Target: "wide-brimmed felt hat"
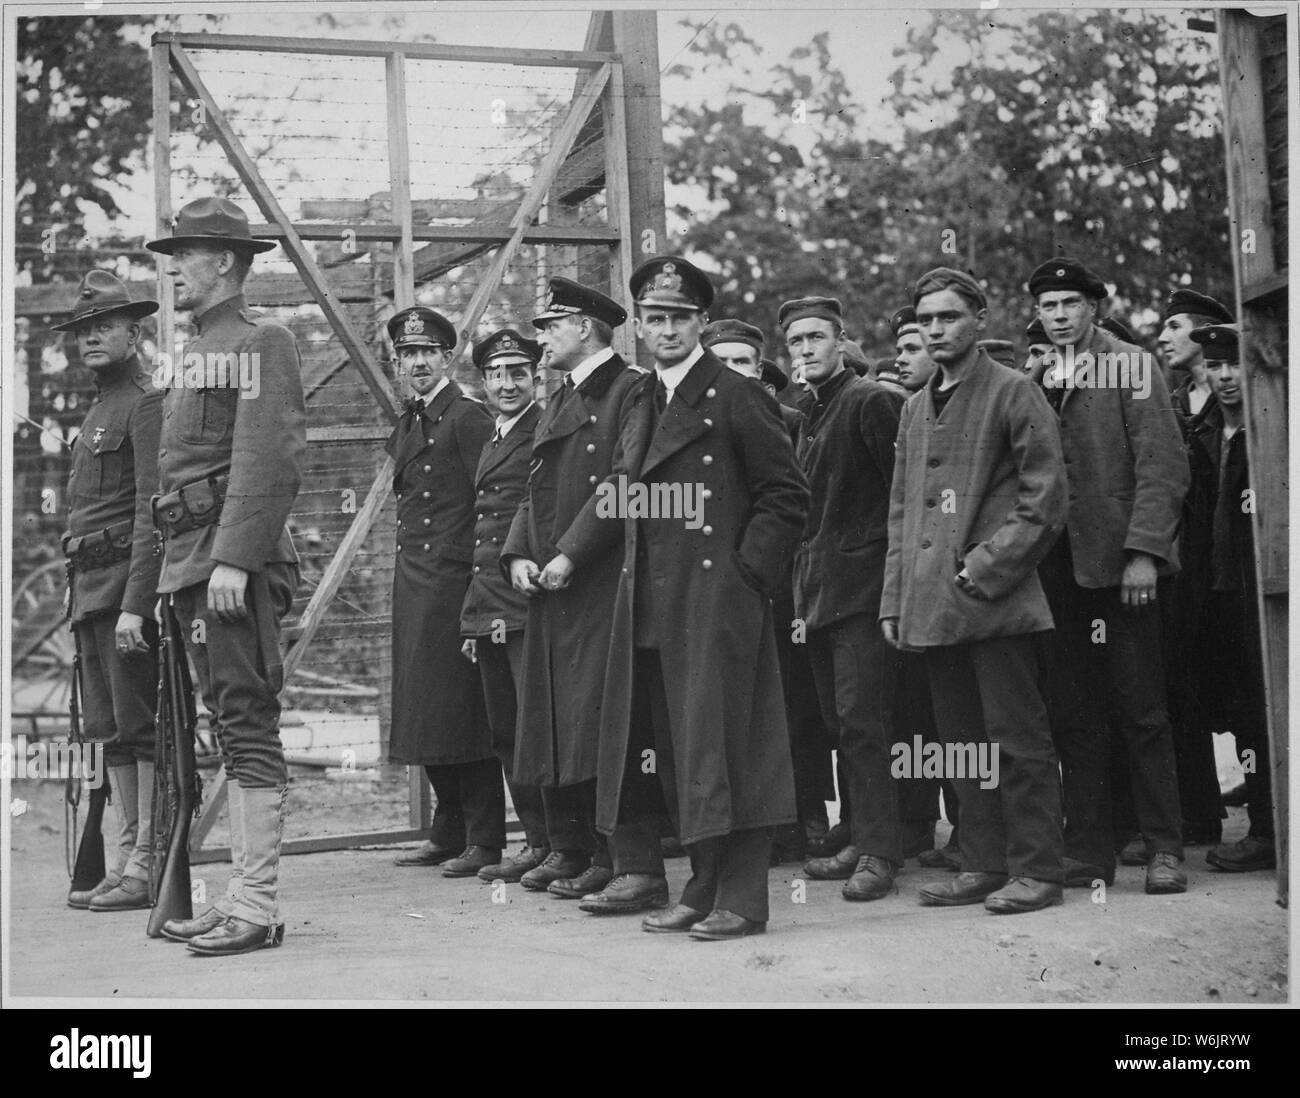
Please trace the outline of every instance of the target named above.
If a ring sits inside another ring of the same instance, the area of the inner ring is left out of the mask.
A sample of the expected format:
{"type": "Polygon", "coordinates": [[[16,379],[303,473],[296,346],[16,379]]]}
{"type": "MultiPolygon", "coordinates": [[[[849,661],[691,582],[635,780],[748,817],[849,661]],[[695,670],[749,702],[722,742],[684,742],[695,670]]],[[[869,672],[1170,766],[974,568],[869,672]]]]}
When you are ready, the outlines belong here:
{"type": "Polygon", "coordinates": [[[170,255],[178,248],[188,245],[201,244],[215,245],[255,254],[269,251],[277,246],[275,241],[256,240],[252,237],[248,217],[238,205],[227,199],[209,197],[195,200],[183,207],[173,220],[173,235],[146,243],[146,247],[153,251],[170,255]]]}
{"type": "Polygon", "coordinates": [[[69,331],[91,319],[119,313],[138,320],[159,310],[159,302],[146,299],[133,301],[127,287],[122,281],[108,271],[96,269],[89,272],[83,278],[69,319],[50,328],[56,331],[69,331]]]}

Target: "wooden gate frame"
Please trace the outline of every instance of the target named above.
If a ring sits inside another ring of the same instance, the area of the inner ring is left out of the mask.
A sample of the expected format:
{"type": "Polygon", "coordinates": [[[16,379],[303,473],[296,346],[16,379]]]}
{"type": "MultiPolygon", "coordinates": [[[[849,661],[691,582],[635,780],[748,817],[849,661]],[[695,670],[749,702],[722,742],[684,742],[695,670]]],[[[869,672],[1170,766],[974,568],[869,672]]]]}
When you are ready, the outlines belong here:
{"type": "MultiPolygon", "coordinates": [[[[171,232],[171,75],[202,105],[215,136],[267,223],[252,226],[253,237],[279,240],[389,422],[395,422],[401,407],[372,351],[355,328],[303,241],[308,240],[387,242],[394,245],[394,305],[398,310],[415,304],[414,241],[452,241],[496,246],[496,253],[457,325],[461,337],[455,357],[463,352],[520,244],[600,244],[610,248],[611,284],[626,287],[631,272],[633,241],[651,253],[664,238],[663,171],[656,14],[650,11],[593,12],[583,51],[540,50],[398,42],[169,33],[154,34],[151,49],[157,227],[160,238],[171,232]],[[386,77],[388,146],[393,222],[295,224],[284,211],[186,51],[245,51],[384,58],[386,77]],[[405,69],[406,59],[578,68],[574,96],[531,185],[508,225],[459,228],[414,225],[411,205],[405,69]],[[594,227],[532,224],[579,134],[598,108],[604,137],[607,225],[594,227]]],[[[387,499],[395,467],[385,456],[358,511],[301,617],[299,635],[284,657],[285,682],[301,662],[353,560],[387,499]]],[[[429,786],[420,767],[409,767],[409,828],[289,840],[282,845],[287,854],[421,839],[430,822],[429,786]]],[[[201,846],[226,798],[224,769],[209,786],[200,817],[191,831],[192,862],[227,860],[230,848],[201,846]]],[[[174,344],[174,300],[163,257],[158,258],[158,344],[170,350],[174,344]]],[[[633,359],[630,331],[618,333],[626,358],[633,359]]]]}

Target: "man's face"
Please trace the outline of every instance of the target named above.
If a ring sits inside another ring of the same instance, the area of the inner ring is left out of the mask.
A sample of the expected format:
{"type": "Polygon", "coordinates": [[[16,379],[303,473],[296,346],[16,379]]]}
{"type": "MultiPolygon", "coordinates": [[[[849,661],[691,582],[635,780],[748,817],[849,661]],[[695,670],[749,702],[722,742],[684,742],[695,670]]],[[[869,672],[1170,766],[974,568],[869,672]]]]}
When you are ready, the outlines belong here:
{"type": "Polygon", "coordinates": [[[554,370],[569,371],[578,365],[585,357],[583,345],[584,330],[587,326],[580,314],[550,319],[538,334],[538,342],[544,347],[541,365],[554,370]]]}
{"type": "Polygon", "coordinates": [[[916,304],[917,321],[928,355],[939,366],[958,362],[971,352],[987,323],[987,309],[974,309],[972,304],[951,288],[925,294],[916,304]]]}
{"type": "Polygon", "coordinates": [[[1028,350],[1028,357],[1021,371],[1027,374],[1033,374],[1042,367],[1044,356],[1053,348],[1051,343],[1030,343],[1028,350]]]}
{"type": "Polygon", "coordinates": [[[490,364],[483,374],[484,388],[488,403],[500,415],[509,419],[521,411],[533,400],[534,392],[533,364],[526,362],[505,362],[500,364],[490,364]]]}
{"type": "Polygon", "coordinates": [[[722,363],[734,371],[752,379],[758,379],[761,373],[759,352],[751,344],[739,342],[723,342],[712,344],[709,349],[722,363]]]}
{"type": "Polygon", "coordinates": [[[1157,339],[1157,346],[1168,370],[1191,370],[1194,364],[1199,365],[1202,354],[1202,347],[1190,338],[1190,334],[1196,325],[1193,317],[1188,314],[1175,314],[1167,319],[1157,339]]]}
{"type": "Polygon", "coordinates": [[[97,372],[123,361],[133,353],[139,332],[139,324],[122,315],[93,318],[77,326],[74,333],[82,363],[90,369],[97,372]]]}
{"type": "Polygon", "coordinates": [[[1051,341],[1057,348],[1079,343],[1095,320],[1098,303],[1078,291],[1045,291],[1038,295],[1037,306],[1039,318],[1051,341]]]}
{"type": "Polygon", "coordinates": [[[169,258],[165,273],[172,279],[176,309],[199,313],[218,303],[223,290],[222,278],[231,268],[234,253],[195,246],[183,246],[177,248],[169,258]]]}
{"type": "Polygon", "coordinates": [[[1239,407],[1243,401],[1240,382],[1241,376],[1241,367],[1239,363],[1223,361],[1206,361],[1205,368],[1214,394],[1220,403],[1227,407],[1239,407]]]}
{"type": "Polygon", "coordinates": [[[785,333],[786,343],[792,362],[801,367],[804,380],[811,385],[819,385],[837,375],[844,367],[843,358],[844,336],[833,321],[819,317],[806,317],[795,321],[788,326],[785,333]]]}
{"type": "Polygon", "coordinates": [[[404,346],[398,349],[398,376],[407,395],[422,397],[431,392],[445,376],[450,362],[451,352],[444,344],[404,346]]]}
{"type": "Polygon", "coordinates": [[[638,307],[635,322],[636,333],[660,366],[671,367],[683,361],[693,352],[707,323],[707,316],[700,311],[654,306],[638,307]]]}
{"type": "Polygon", "coordinates": [[[901,385],[910,392],[915,392],[924,387],[936,369],[936,365],[925,350],[925,344],[919,332],[908,331],[896,339],[896,351],[895,364],[899,372],[901,385]]]}

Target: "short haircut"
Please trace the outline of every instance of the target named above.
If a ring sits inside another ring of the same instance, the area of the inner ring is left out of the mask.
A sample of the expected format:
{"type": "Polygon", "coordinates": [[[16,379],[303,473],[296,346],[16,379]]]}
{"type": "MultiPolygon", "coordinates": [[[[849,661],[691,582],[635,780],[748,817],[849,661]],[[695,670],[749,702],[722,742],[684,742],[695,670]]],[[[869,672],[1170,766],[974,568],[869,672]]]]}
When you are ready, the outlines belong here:
{"type": "Polygon", "coordinates": [[[611,346],[613,339],[613,327],[604,321],[588,313],[584,313],[580,315],[585,318],[592,324],[592,330],[598,342],[603,346],[611,346]]]}
{"type": "Polygon", "coordinates": [[[917,305],[922,297],[928,294],[950,290],[956,293],[976,311],[987,308],[987,299],[983,291],[973,277],[966,273],[951,268],[939,267],[923,274],[916,284],[913,295],[913,306],[917,305]]]}

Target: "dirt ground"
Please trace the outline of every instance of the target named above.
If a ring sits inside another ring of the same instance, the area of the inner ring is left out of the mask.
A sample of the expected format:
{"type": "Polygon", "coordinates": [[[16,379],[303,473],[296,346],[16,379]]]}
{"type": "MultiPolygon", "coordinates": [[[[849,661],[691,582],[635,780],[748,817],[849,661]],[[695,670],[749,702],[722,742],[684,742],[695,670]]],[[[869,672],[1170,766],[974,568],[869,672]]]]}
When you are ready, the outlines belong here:
{"type": "MultiPolygon", "coordinates": [[[[200,959],[177,944],[145,937],[145,913],[94,914],[66,908],[61,786],[54,782],[13,782],[11,810],[3,818],[10,843],[7,996],[10,1002],[86,998],[102,1001],[195,999],[232,1001],[323,1000],[813,1003],[1269,1004],[1288,1001],[1288,912],[1277,906],[1272,874],[1222,875],[1206,868],[1203,848],[1188,851],[1190,890],[1182,896],[1148,897],[1142,891],[1143,869],[1124,867],[1104,897],[1071,889],[1064,906],[1025,916],[993,917],[980,908],[930,909],[917,905],[917,888],[945,875],[909,862],[896,895],[867,905],[844,902],[836,882],[800,881],[797,865],[775,867],[770,876],[772,915],[767,934],[724,944],[642,933],[639,916],[600,917],[581,914],[574,903],[476,880],[444,880],[437,869],[396,869],[391,848],[288,856],[282,866],[282,910],[288,927],[283,948],[222,960],[200,959]]],[[[210,895],[221,891],[228,865],[215,863],[194,867],[210,895]]],[[[353,783],[345,794],[355,803],[394,794],[353,783]]],[[[686,861],[669,861],[669,882],[676,896],[687,875],[686,861]]],[[[1232,809],[1226,838],[1245,833],[1243,810],[1232,809]]]]}

